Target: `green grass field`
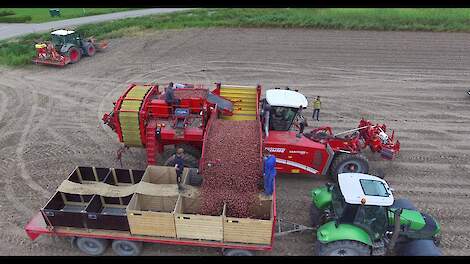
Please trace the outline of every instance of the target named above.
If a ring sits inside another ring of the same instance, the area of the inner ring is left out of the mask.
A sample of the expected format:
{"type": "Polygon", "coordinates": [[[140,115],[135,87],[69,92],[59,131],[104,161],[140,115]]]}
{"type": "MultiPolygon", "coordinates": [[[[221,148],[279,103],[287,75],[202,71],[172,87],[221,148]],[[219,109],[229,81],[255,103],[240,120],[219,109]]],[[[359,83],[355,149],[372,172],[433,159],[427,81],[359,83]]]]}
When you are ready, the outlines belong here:
{"type": "MultiPolygon", "coordinates": [[[[169,14],[154,15],[145,17],[132,18],[77,27],[77,30],[83,32],[85,36],[94,36],[98,38],[116,38],[126,36],[138,35],[151,30],[175,29],[197,27],[201,28],[208,27],[259,27],[304,28],[350,30],[428,31],[443,32],[470,32],[470,9],[385,9],[363,8],[293,9],[199,9],[169,14]]],[[[8,42],[4,41],[0,42],[0,64],[16,66],[28,64],[35,53],[32,43],[34,39],[41,38],[46,39],[49,34],[33,34],[8,42]]]]}
{"type": "Polygon", "coordinates": [[[39,23],[67,19],[79,17],[103,14],[131,10],[131,8],[59,8],[61,15],[60,17],[51,17],[49,13],[49,9],[56,9],[54,8],[1,8],[0,11],[12,11],[16,14],[11,17],[16,17],[31,16],[31,20],[25,23],[39,23]]]}

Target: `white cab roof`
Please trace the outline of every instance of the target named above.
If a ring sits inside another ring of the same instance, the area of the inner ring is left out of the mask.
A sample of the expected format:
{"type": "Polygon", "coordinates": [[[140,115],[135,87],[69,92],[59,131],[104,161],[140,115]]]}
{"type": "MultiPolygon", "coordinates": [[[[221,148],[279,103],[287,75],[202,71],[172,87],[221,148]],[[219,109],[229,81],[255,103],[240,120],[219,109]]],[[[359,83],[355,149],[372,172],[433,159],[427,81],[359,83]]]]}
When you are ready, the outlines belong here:
{"type": "Polygon", "coordinates": [[[389,186],[385,181],[375,176],[359,173],[343,173],[338,175],[338,182],[342,193],[346,203],[351,204],[361,204],[361,200],[364,198],[366,200],[365,205],[388,206],[393,205],[394,199],[389,186]],[[388,196],[374,195],[378,193],[388,193],[388,196]]]}
{"type": "Polygon", "coordinates": [[[298,92],[290,90],[272,89],[270,89],[266,91],[266,99],[269,105],[273,106],[292,107],[298,108],[302,105],[304,109],[308,106],[308,102],[305,96],[302,94],[298,92]]]}
{"type": "Polygon", "coordinates": [[[51,34],[56,35],[60,35],[62,36],[74,33],[76,31],[71,31],[60,29],[62,30],[58,30],[51,32],[51,34]]]}

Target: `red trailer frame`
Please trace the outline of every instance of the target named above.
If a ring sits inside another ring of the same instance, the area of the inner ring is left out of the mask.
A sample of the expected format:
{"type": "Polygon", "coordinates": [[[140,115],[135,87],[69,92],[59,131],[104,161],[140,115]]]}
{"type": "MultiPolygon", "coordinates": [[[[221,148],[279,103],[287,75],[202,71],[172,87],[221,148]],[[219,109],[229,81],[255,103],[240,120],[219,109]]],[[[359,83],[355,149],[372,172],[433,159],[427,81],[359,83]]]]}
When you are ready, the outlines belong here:
{"type": "Polygon", "coordinates": [[[133,235],[128,231],[103,230],[95,229],[88,229],[65,227],[51,227],[47,225],[41,212],[37,213],[24,228],[27,234],[32,241],[36,240],[39,236],[44,235],[67,237],[83,237],[116,240],[125,240],[175,245],[182,245],[219,248],[224,249],[238,249],[254,251],[271,251],[273,247],[276,223],[276,193],[275,189],[272,196],[273,208],[273,222],[271,238],[271,243],[268,245],[233,243],[227,243],[215,241],[206,241],[186,239],[155,237],[137,235],[133,235]]]}

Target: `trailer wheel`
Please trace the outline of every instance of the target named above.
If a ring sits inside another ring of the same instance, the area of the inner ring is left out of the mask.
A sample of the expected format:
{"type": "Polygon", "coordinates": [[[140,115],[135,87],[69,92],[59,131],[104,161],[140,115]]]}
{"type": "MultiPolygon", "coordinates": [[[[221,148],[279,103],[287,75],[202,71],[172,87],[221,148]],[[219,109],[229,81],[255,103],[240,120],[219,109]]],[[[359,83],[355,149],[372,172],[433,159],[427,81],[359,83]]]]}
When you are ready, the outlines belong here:
{"type": "MultiPolygon", "coordinates": [[[[163,152],[160,156],[158,160],[158,164],[164,166],[175,166],[174,156],[175,152],[175,149],[168,149],[163,152]]],[[[184,161],[184,166],[190,168],[198,168],[199,166],[199,161],[197,158],[190,154],[185,152],[183,157],[184,161]]]]}
{"type": "Polygon", "coordinates": [[[340,153],[335,157],[333,162],[330,168],[330,174],[333,178],[333,179],[337,181],[337,175],[341,173],[363,173],[367,174],[369,170],[368,160],[362,153],[352,154],[340,153]]]}
{"type": "Polygon", "coordinates": [[[75,47],[70,47],[68,51],[67,50],[67,55],[70,59],[70,63],[72,64],[77,62],[79,61],[81,57],[81,53],[79,49],[75,47]]]}
{"type": "Polygon", "coordinates": [[[114,240],[112,243],[112,248],[115,253],[119,256],[137,256],[141,254],[143,246],[143,242],[139,242],[124,240],[114,240]]]}
{"type": "Polygon", "coordinates": [[[239,249],[224,249],[223,251],[223,255],[226,256],[254,256],[254,255],[251,251],[239,249]]]}
{"type": "Polygon", "coordinates": [[[109,241],[104,239],[90,238],[85,237],[81,237],[76,239],[76,244],[79,249],[86,254],[94,256],[98,256],[103,254],[106,250],[109,244],[109,241]]]}
{"type": "Polygon", "coordinates": [[[340,240],[325,244],[317,241],[316,254],[318,256],[371,256],[371,251],[368,245],[356,241],[350,240],[340,240]]]}

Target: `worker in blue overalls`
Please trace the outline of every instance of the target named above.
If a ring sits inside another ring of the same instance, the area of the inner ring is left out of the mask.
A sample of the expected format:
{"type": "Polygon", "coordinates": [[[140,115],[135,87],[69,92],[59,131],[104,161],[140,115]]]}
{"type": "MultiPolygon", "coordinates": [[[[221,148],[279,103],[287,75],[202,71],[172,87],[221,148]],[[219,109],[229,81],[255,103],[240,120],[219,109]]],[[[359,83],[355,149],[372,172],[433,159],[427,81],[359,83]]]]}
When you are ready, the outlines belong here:
{"type": "Polygon", "coordinates": [[[181,179],[182,181],[182,175],[184,167],[184,149],[182,148],[178,148],[175,155],[174,159],[177,178],[177,182],[178,188],[180,191],[185,189],[182,186],[181,179]]]}
{"type": "Polygon", "coordinates": [[[264,188],[264,194],[269,196],[270,194],[271,196],[275,187],[274,184],[274,179],[276,175],[276,160],[275,156],[271,154],[268,150],[264,149],[263,152],[263,156],[264,156],[263,160],[264,164],[263,168],[264,188]]]}

